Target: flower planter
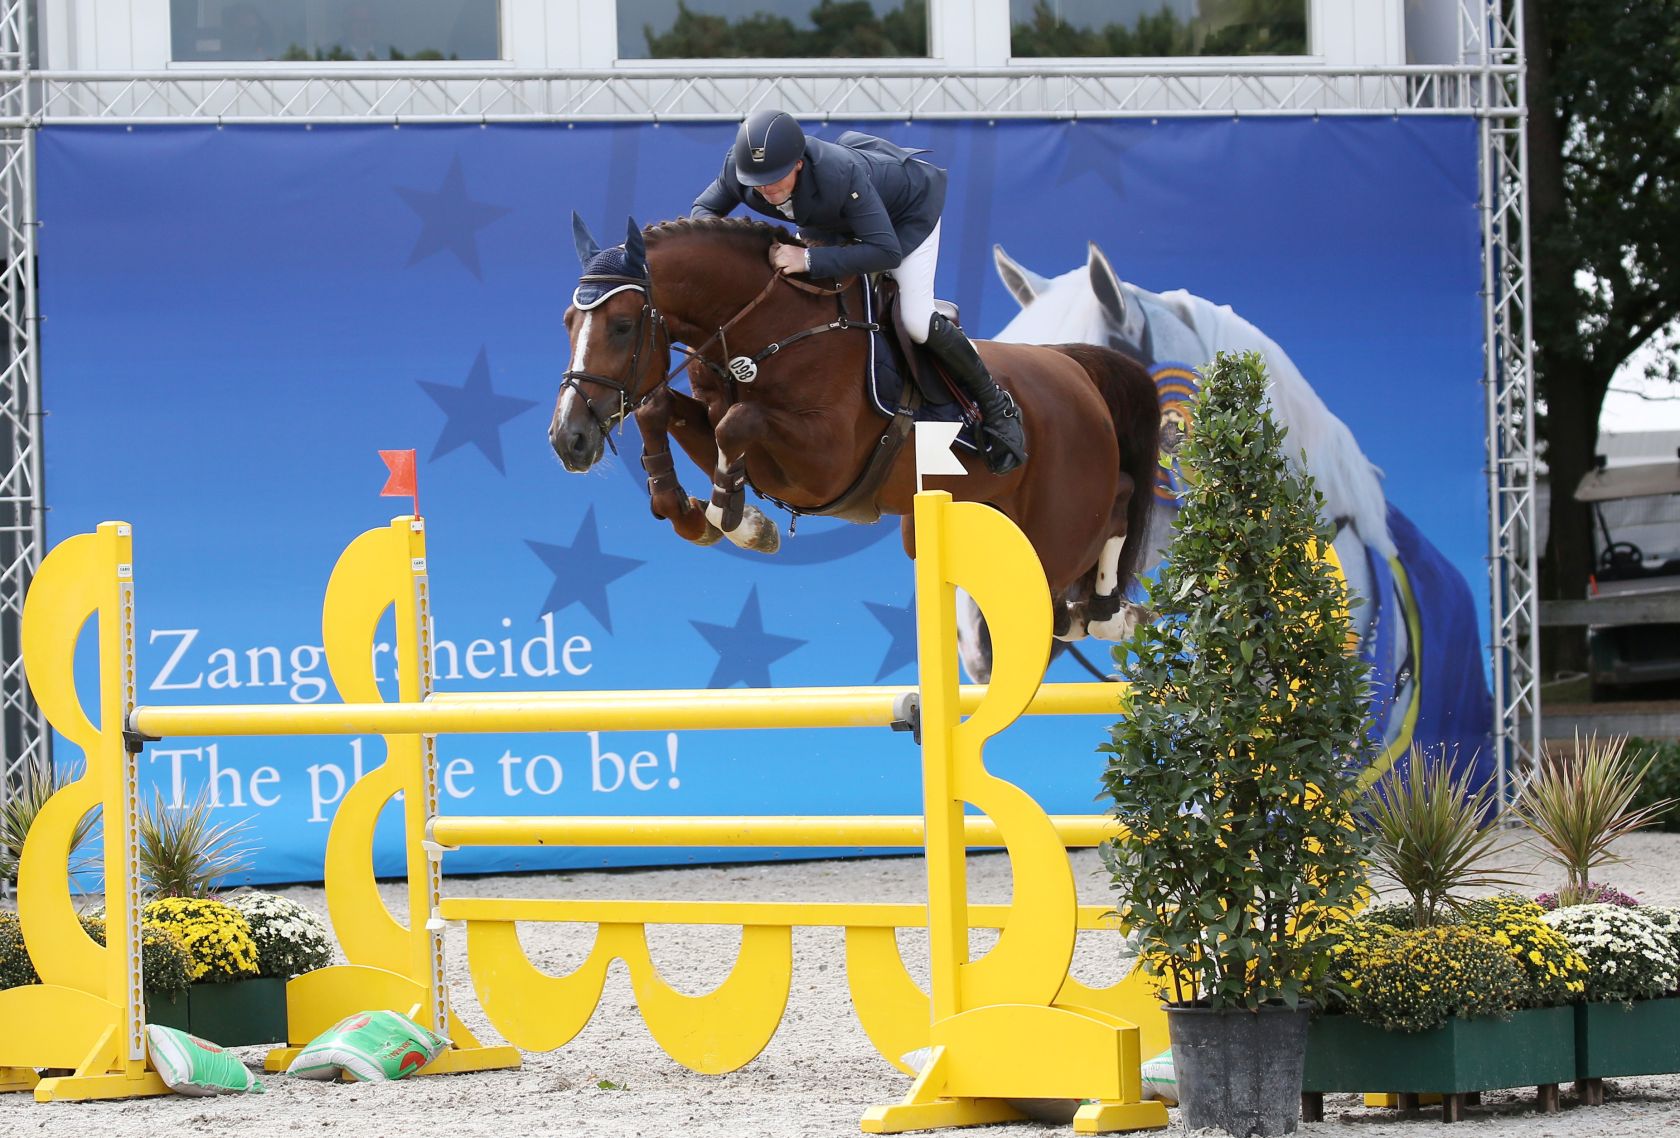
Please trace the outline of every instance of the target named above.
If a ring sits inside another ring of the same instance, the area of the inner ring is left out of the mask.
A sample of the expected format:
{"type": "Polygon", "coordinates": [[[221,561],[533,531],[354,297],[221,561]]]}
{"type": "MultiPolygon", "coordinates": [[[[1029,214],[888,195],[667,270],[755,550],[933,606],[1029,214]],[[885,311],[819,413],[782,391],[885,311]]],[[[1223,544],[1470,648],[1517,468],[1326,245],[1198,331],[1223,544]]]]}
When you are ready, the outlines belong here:
{"type": "Polygon", "coordinates": [[[1295,1132],[1298,1118],[1298,1089],[1308,1021],[1306,1008],[1265,1007],[1255,1012],[1166,1005],[1166,1010],[1183,1122],[1186,1129],[1213,1128],[1240,1135],[1281,1135],[1295,1132]]]}
{"type": "Polygon", "coordinates": [[[1629,1005],[1610,1002],[1590,1002],[1575,1005],[1576,1079],[1586,1079],[1680,1072],[1680,996],[1636,1001],[1629,1005]]]}
{"type": "Polygon", "coordinates": [[[177,1028],[225,1047],[287,1042],[285,980],[277,978],[261,978],[224,983],[193,984],[186,993],[172,996],[147,993],[147,1023],[177,1028]]]}
{"type": "Polygon", "coordinates": [[[1541,1089],[1541,1105],[1549,1111],[1556,1108],[1556,1084],[1576,1078],[1574,1007],[1519,1010],[1511,1019],[1453,1019],[1441,1027],[1415,1034],[1389,1031],[1347,1015],[1327,1015],[1314,1020],[1309,1027],[1303,1088],[1305,1112],[1312,1113],[1323,1093],[1386,1091],[1409,1097],[1420,1094],[1442,1094],[1444,1120],[1451,1121],[1461,1115],[1465,1094],[1504,1087],[1536,1086],[1541,1089]]]}

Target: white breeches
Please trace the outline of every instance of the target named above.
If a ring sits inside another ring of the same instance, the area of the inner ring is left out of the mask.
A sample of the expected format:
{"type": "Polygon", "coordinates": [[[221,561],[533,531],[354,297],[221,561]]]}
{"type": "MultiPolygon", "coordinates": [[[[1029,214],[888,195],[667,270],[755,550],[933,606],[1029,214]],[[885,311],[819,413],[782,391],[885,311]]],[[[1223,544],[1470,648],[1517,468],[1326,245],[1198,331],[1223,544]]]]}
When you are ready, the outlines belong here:
{"type": "Polygon", "coordinates": [[[934,286],[941,223],[937,223],[924,241],[905,256],[899,265],[887,273],[897,281],[899,290],[895,316],[899,327],[913,342],[920,344],[926,341],[934,309],[934,286]]]}

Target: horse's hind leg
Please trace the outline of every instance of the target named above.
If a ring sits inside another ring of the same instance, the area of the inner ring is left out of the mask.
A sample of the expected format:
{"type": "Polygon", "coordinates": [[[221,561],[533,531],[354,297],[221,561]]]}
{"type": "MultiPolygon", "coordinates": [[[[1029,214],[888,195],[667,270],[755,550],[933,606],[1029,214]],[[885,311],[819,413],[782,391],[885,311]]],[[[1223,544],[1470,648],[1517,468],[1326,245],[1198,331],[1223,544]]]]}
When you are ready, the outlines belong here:
{"type": "Polygon", "coordinates": [[[768,554],[776,553],[780,546],[780,534],[775,522],[745,500],[746,447],[761,435],[762,414],[751,404],[737,403],[728,410],[716,426],[717,458],[711,502],[705,508],[706,518],[740,548],[768,554]]]}
{"type": "Polygon", "coordinates": [[[707,518],[703,504],[684,491],[676,475],[668,435],[675,430],[688,450],[690,440],[682,437],[704,431],[706,448],[710,450],[712,442],[704,406],[695,400],[664,388],[636,412],[637,425],[643,438],[642,464],[647,474],[651,509],[654,515],[670,522],[678,536],[703,546],[715,543],[723,535],[707,518]]]}
{"type": "Polygon", "coordinates": [[[1120,641],[1129,636],[1144,612],[1142,608],[1123,599],[1118,578],[1118,567],[1127,537],[1111,537],[1104,543],[1094,574],[1095,579],[1089,598],[1085,601],[1086,631],[1088,635],[1107,641],[1120,641]]]}

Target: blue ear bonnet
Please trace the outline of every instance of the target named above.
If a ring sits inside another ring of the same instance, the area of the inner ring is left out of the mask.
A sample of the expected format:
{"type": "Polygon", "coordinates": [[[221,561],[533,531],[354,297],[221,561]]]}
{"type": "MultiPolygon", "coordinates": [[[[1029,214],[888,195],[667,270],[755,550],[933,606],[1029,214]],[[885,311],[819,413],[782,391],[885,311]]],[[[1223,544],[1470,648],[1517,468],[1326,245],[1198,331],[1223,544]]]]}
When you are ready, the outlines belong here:
{"type": "Polygon", "coordinates": [[[621,281],[588,280],[590,276],[635,277],[645,282],[649,280],[645,263],[638,259],[633,262],[624,246],[616,246],[598,252],[585,263],[583,277],[573,294],[572,302],[578,309],[587,311],[597,306],[616,293],[639,286],[621,281]]]}

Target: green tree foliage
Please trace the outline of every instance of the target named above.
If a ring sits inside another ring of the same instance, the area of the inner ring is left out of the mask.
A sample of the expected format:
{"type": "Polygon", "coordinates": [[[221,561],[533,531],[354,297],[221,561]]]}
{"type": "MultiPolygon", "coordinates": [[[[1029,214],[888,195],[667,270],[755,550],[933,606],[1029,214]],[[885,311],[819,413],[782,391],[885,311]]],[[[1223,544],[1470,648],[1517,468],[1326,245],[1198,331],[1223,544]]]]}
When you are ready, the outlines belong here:
{"type": "Polygon", "coordinates": [[[735,20],[691,9],[686,3],[679,3],[678,14],[670,30],[660,34],[650,25],[643,25],[649,58],[893,58],[928,56],[927,0],[906,0],[898,7],[877,16],[869,0],[818,0],[806,16],[810,27],[802,27],[786,17],[762,11],[735,20]]]}
{"type": "Polygon", "coordinates": [[[1369,733],[1367,668],[1348,643],[1348,594],[1322,556],[1334,533],[1321,519],[1322,495],[1283,455],[1284,431],[1265,408],[1265,375],[1259,355],[1220,356],[1208,372],[1181,455],[1188,485],[1170,560],[1149,593],[1156,615],[1114,651],[1131,684],[1125,719],[1113,727],[1104,785],[1129,836],[1103,848],[1123,916],[1140,937],[1148,957],[1177,963],[1168,998],[1218,1007],[1253,1007],[1274,998],[1292,1003],[1328,969],[1338,922],[1365,885],[1364,836],[1352,824],[1354,773],[1368,765],[1375,746],[1369,733]]]}
{"type": "Polygon", "coordinates": [[[1197,17],[1185,22],[1164,3],[1157,12],[1141,14],[1134,22],[1082,27],[1063,21],[1049,0],[1035,0],[1030,16],[1012,27],[1011,54],[1018,57],[1130,57],[1300,55],[1307,53],[1307,5],[1300,0],[1201,0],[1197,17]]]}
{"type": "MultiPolygon", "coordinates": [[[[1591,466],[1604,397],[1615,372],[1644,343],[1680,317],[1680,0],[1522,0],[1528,73],[1531,257],[1537,381],[1545,406],[1540,423],[1552,488],[1548,540],[1542,559],[1542,595],[1553,598],[1581,598],[1592,568],[1591,512],[1571,498],[1574,488],[1591,466]]],[[[1579,670],[1585,665],[1584,641],[1558,636],[1549,668],[1579,670]]],[[[1671,382],[1678,377],[1672,352],[1661,370],[1671,382]]]]}

